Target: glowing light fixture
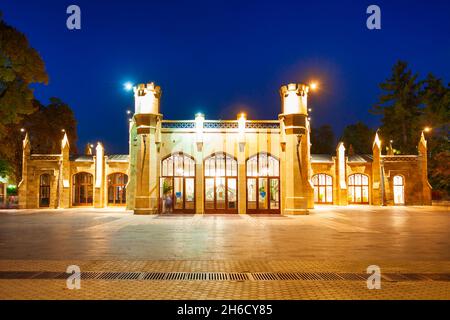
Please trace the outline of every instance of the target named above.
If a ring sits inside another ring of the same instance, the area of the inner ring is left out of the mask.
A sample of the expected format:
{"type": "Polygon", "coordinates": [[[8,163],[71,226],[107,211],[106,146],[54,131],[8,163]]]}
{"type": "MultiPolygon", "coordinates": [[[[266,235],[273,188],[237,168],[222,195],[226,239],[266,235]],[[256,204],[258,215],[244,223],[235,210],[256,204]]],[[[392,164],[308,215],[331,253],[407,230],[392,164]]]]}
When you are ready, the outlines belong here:
{"type": "Polygon", "coordinates": [[[425,127],[423,130],[423,131],[428,133],[429,132],[433,129],[429,127],[425,127]]]}
{"type": "Polygon", "coordinates": [[[310,89],[314,91],[318,89],[318,83],[316,82],[311,82],[310,85],[310,89]]]}
{"type": "Polygon", "coordinates": [[[20,129],[21,132],[25,132],[25,129],[23,128],[20,129]]]}
{"type": "Polygon", "coordinates": [[[130,82],[126,82],[124,85],[124,89],[127,91],[131,91],[133,88],[133,84],[130,82]]]}

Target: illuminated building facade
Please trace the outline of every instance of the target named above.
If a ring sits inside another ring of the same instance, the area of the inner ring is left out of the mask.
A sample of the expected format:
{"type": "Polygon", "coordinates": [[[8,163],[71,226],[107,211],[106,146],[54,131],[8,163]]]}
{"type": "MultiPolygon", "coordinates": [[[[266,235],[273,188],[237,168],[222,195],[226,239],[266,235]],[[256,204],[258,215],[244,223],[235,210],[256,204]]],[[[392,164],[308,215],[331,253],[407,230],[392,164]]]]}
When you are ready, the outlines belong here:
{"type": "Polygon", "coordinates": [[[28,136],[24,138],[23,165],[23,178],[19,186],[20,208],[49,208],[125,206],[138,214],[171,213],[227,213],[231,214],[260,213],[305,214],[316,204],[348,205],[353,204],[390,205],[431,205],[431,188],[427,179],[427,145],[423,134],[418,146],[418,155],[381,155],[381,140],[376,135],[373,144],[373,154],[346,156],[344,143],[339,143],[334,155],[310,154],[310,125],[307,102],[309,87],[304,84],[290,84],[280,87],[281,113],[276,120],[249,120],[244,113],[238,115],[236,120],[207,120],[203,114],[197,114],[192,121],[165,120],[160,112],[161,88],[153,83],[139,85],[134,88],[135,110],[129,129],[129,155],[105,155],[102,144],[98,142],[94,153],[90,147],[84,156],[71,155],[67,135],[62,139],[61,154],[49,155],[32,154],[28,136]]]}

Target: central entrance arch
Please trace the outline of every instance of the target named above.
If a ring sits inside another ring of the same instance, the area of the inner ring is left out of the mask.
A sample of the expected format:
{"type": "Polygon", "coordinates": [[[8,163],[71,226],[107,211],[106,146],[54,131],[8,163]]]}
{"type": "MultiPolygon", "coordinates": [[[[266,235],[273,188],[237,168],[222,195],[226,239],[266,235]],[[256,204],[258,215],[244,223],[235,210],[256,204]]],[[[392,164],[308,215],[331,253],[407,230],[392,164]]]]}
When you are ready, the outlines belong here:
{"type": "Polygon", "coordinates": [[[238,167],[236,158],[224,153],[219,152],[211,155],[204,160],[205,192],[205,213],[237,213],[238,207],[237,196],[238,198],[238,186],[237,181],[238,177],[237,169],[238,167]]]}
{"type": "Polygon", "coordinates": [[[194,158],[181,152],[172,154],[162,160],[161,168],[160,191],[160,212],[166,212],[195,213],[195,162],[194,158]]]}
{"type": "Polygon", "coordinates": [[[279,160],[268,153],[263,152],[255,155],[247,159],[246,163],[247,183],[247,213],[280,213],[280,188],[279,165],[279,160]]]}

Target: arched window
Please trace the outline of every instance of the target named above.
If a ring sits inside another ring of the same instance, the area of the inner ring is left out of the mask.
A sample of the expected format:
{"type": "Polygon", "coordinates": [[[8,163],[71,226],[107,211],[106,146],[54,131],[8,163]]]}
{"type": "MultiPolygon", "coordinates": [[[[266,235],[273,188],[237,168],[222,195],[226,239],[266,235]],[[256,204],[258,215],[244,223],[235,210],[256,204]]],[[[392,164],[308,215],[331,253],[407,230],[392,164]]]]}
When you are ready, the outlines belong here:
{"type": "Polygon", "coordinates": [[[399,175],[397,175],[393,177],[393,186],[394,200],[394,204],[398,205],[402,205],[405,204],[404,193],[404,180],[403,176],[399,175]]]}
{"type": "Polygon", "coordinates": [[[161,169],[160,192],[161,202],[160,211],[165,212],[179,211],[186,212],[191,212],[195,211],[195,160],[191,157],[182,153],[177,153],[169,156],[162,160],[161,169]]]}
{"type": "Polygon", "coordinates": [[[204,161],[205,181],[205,212],[212,212],[237,213],[237,185],[238,167],[237,160],[233,157],[224,153],[214,153],[204,161]]]}
{"type": "Polygon", "coordinates": [[[128,175],[121,173],[115,173],[108,175],[108,205],[126,205],[126,187],[128,180],[128,175]]]}
{"type": "Polygon", "coordinates": [[[315,174],[312,178],[314,189],[314,203],[333,204],[333,189],[332,176],[325,174],[315,174]]]}
{"type": "Polygon", "coordinates": [[[93,175],[85,172],[74,174],[73,179],[73,197],[72,202],[74,206],[89,205],[93,205],[93,175]]]}
{"type": "Polygon", "coordinates": [[[39,206],[42,207],[49,207],[50,203],[50,175],[48,174],[43,174],[40,176],[39,195],[39,206]]]}
{"type": "Polygon", "coordinates": [[[348,177],[348,199],[349,203],[356,204],[369,204],[369,179],[367,175],[361,174],[353,174],[348,177]]]}
{"type": "Polygon", "coordinates": [[[265,213],[270,212],[279,213],[280,211],[279,169],[279,160],[268,153],[260,153],[249,158],[246,162],[247,184],[247,211],[250,213],[265,213]]]}

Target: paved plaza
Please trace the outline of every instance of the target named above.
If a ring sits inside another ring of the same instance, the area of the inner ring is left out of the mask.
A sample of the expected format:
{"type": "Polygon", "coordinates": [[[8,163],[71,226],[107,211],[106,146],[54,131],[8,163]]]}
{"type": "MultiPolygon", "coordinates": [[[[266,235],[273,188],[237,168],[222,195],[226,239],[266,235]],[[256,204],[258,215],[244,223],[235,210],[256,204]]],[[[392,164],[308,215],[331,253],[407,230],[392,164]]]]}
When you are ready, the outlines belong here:
{"type": "Polygon", "coordinates": [[[137,216],[123,209],[9,210],[0,211],[0,299],[291,299],[450,299],[450,281],[441,275],[450,275],[450,214],[446,206],[420,207],[380,207],[362,206],[346,207],[324,206],[313,210],[306,216],[252,215],[165,215],[137,216]],[[405,274],[435,275],[432,281],[429,276],[420,280],[409,279],[383,278],[381,290],[368,290],[364,280],[330,278],[312,279],[257,279],[259,273],[332,274],[365,274],[368,265],[378,265],[385,274],[405,274]],[[65,272],[68,265],[78,265],[82,272],[98,273],[102,272],[143,273],[138,279],[84,279],[80,290],[67,290],[65,279],[54,279],[37,276],[33,279],[1,278],[5,272],[65,272]],[[250,276],[246,279],[210,280],[142,279],[146,273],[209,273],[239,273],[250,276]]]}

